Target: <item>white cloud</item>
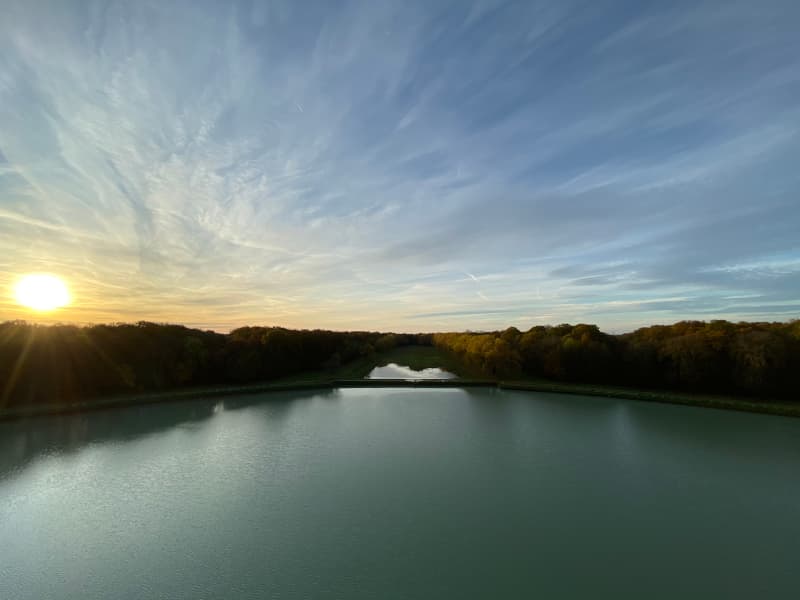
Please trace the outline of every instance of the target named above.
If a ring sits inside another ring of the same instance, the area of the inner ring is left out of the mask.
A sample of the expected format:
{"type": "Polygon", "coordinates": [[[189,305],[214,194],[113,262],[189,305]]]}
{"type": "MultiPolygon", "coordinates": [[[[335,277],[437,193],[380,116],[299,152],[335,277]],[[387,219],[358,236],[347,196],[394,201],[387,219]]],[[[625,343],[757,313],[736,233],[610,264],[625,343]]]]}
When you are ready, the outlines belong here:
{"type": "MultiPolygon", "coordinates": [[[[80,320],[155,319],[227,328],[251,322],[317,327],[406,329],[525,326],[542,320],[588,320],[620,328],[660,314],[667,320],[694,313],[674,299],[690,297],[699,309],[738,315],[734,296],[764,291],[734,275],[704,283],[695,276],[703,269],[742,260],[731,233],[710,244],[707,233],[730,216],[750,214],[756,228],[747,247],[750,262],[798,249],[788,230],[800,221],[800,209],[790,203],[798,183],[789,159],[798,149],[796,27],[777,16],[794,5],[770,1],[754,18],[745,5],[692,4],[692,11],[633,12],[612,23],[559,2],[454,6],[448,12],[425,5],[350,4],[338,11],[273,4],[240,14],[235,7],[178,2],[165,4],[89,3],[85,12],[60,2],[9,5],[0,32],[0,286],[22,272],[55,265],[72,282],[80,302],[59,317],[80,320]],[[586,267],[581,277],[553,274],[571,264],[586,267]],[[647,289],[645,295],[630,299],[632,285],[647,289]]],[[[0,317],[24,316],[8,301],[0,301],[0,317]]]]}

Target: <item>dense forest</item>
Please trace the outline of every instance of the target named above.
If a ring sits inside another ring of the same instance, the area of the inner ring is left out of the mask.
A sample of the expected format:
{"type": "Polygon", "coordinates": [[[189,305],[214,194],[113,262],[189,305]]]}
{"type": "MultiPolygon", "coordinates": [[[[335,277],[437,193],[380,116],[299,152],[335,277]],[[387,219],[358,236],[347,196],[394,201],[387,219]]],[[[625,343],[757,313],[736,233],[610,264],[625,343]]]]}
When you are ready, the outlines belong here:
{"type": "Polygon", "coordinates": [[[64,403],[103,395],[173,389],[178,387],[259,382],[308,371],[332,369],[357,358],[405,345],[435,345],[456,355],[470,372],[501,379],[536,377],[568,382],[606,383],[637,387],[746,395],[755,397],[794,399],[796,375],[800,370],[800,321],[781,323],[682,322],[667,326],[650,326],[622,335],[605,334],[593,325],[536,326],[523,333],[516,328],[484,333],[401,334],[369,332],[339,332],[319,330],[291,330],[275,327],[244,327],[225,334],[146,322],[85,327],[35,325],[17,321],[0,323],[0,407],[45,403],[64,403]]]}
{"type": "Polygon", "coordinates": [[[524,333],[514,328],[492,333],[447,333],[434,335],[434,343],[459,355],[465,363],[490,376],[509,379],[521,376],[530,376],[568,382],[604,383],[643,388],[744,395],[768,398],[793,398],[797,396],[796,375],[800,370],[800,320],[787,323],[715,322],[685,321],[670,325],[655,325],[620,335],[605,334],[594,325],[536,326],[524,333]]]}
{"type": "Polygon", "coordinates": [[[308,371],[335,367],[362,356],[395,346],[430,342],[431,336],[312,330],[291,330],[275,327],[243,327],[226,334],[187,328],[182,326],[145,322],[84,327],[64,325],[44,326],[15,321],[0,323],[0,407],[36,403],[66,403],[85,398],[121,393],[163,390],[189,386],[252,383],[308,371]]]}

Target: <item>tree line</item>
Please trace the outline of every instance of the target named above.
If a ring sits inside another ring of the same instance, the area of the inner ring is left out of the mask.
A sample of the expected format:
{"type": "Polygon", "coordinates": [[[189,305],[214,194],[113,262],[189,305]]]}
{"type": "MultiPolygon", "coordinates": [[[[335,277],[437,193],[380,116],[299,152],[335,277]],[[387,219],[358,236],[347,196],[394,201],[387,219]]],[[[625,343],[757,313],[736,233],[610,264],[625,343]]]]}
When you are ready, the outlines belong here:
{"type": "Polygon", "coordinates": [[[787,323],[734,323],[717,320],[709,322],[690,321],[647,327],[622,335],[605,334],[592,324],[537,326],[523,332],[513,327],[502,331],[475,333],[400,334],[371,332],[340,332],[320,330],[293,330],[277,327],[243,327],[224,334],[173,325],[146,322],[81,327],[65,325],[45,326],[16,321],[0,324],[0,409],[11,405],[69,402],[107,395],[172,389],[188,386],[255,383],[313,370],[333,369],[355,359],[402,345],[434,345],[457,356],[470,373],[505,379],[539,377],[567,382],[603,383],[637,387],[794,399],[796,375],[800,370],[800,320],[787,323]]]}
{"type": "Polygon", "coordinates": [[[455,353],[470,367],[490,376],[511,379],[522,376],[538,377],[560,381],[611,384],[644,388],[744,395],[768,398],[797,398],[797,374],[800,370],[800,320],[784,323],[746,322],[734,323],[722,320],[707,321],[684,321],[669,325],[654,325],[621,335],[612,335],[601,332],[595,324],[536,326],[524,333],[513,327],[502,331],[486,333],[443,333],[432,336],[436,345],[455,353]]]}
{"type": "Polygon", "coordinates": [[[0,324],[0,408],[19,404],[66,403],[104,395],[174,389],[187,386],[254,383],[318,369],[333,368],[362,356],[399,345],[430,343],[430,336],[368,332],[341,332],[318,330],[293,330],[277,327],[243,327],[224,334],[176,325],[149,323],[99,325],[88,327],[65,325],[46,326],[14,321],[0,324]]]}

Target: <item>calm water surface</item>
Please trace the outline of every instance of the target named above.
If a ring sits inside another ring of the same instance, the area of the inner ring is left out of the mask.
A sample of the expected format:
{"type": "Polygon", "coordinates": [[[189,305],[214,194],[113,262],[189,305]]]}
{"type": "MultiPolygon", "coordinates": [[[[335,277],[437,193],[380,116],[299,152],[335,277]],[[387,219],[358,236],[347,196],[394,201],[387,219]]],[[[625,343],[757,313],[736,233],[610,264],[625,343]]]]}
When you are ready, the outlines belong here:
{"type": "Polygon", "coordinates": [[[287,598],[800,598],[800,420],[776,417],[596,398],[480,389],[349,389],[321,394],[288,393],[125,409],[0,424],[0,589],[1,599],[287,598]]]}
{"type": "Polygon", "coordinates": [[[415,370],[407,366],[399,365],[395,363],[390,363],[383,366],[374,367],[371,372],[367,375],[366,379],[451,379],[457,377],[452,373],[437,367],[426,368],[421,370],[415,370]]]}

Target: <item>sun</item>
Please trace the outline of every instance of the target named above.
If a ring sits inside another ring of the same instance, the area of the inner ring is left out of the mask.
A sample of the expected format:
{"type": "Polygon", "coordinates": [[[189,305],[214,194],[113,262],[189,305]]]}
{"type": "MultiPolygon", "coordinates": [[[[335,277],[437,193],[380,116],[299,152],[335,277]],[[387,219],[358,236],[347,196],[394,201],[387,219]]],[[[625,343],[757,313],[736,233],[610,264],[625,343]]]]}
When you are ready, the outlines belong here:
{"type": "Polygon", "coordinates": [[[70,300],[70,295],[66,285],[60,278],[47,274],[31,274],[23,277],[16,285],[14,290],[16,301],[21,305],[37,311],[51,311],[69,304],[70,300]]]}

